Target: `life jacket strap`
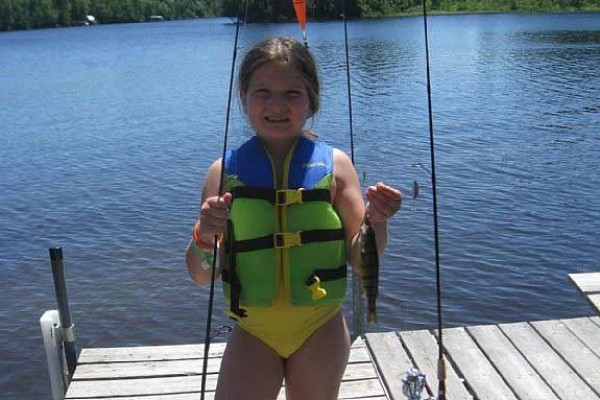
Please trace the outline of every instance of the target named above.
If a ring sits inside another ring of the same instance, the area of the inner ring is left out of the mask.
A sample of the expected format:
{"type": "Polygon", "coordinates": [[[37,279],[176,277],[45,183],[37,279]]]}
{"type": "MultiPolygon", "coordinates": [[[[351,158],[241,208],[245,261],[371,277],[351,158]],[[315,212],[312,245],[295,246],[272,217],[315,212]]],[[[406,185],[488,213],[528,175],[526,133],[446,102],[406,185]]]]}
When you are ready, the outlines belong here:
{"type": "Polygon", "coordinates": [[[315,270],[306,282],[306,286],[309,291],[310,289],[312,301],[317,301],[327,296],[328,294],[327,290],[321,286],[322,282],[330,281],[345,278],[347,274],[347,268],[346,264],[345,264],[333,269],[323,269],[315,270]]]}
{"type": "Polygon", "coordinates": [[[234,315],[240,318],[246,318],[247,314],[245,309],[240,308],[240,303],[242,287],[241,282],[237,273],[237,261],[235,255],[230,251],[235,244],[234,238],[231,235],[233,235],[233,225],[231,219],[228,222],[228,231],[230,235],[228,235],[226,243],[227,249],[227,253],[230,255],[228,268],[222,269],[221,274],[222,280],[230,284],[230,317],[235,320],[234,315]]]}
{"type": "Polygon", "coordinates": [[[244,186],[236,186],[231,192],[234,200],[239,198],[258,199],[264,200],[279,206],[305,203],[303,202],[320,201],[331,202],[331,195],[329,189],[306,189],[302,188],[296,189],[282,189],[278,190],[274,189],[254,187],[244,186]]]}
{"type": "Polygon", "coordinates": [[[232,249],[234,253],[261,250],[271,248],[286,248],[314,242],[330,241],[343,240],[345,237],[343,229],[324,229],[322,230],[313,230],[290,233],[277,233],[256,238],[236,241],[233,242],[232,249]]]}
{"type": "Polygon", "coordinates": [[[308,286],[312,285],[316,280],[317,277],[321,282],[325,282],[339,279],[346,278],[347,274],[347,268],[346,264],[337,267],[332,269],[318,269],[313,272],[305,284],[308,286]]]}

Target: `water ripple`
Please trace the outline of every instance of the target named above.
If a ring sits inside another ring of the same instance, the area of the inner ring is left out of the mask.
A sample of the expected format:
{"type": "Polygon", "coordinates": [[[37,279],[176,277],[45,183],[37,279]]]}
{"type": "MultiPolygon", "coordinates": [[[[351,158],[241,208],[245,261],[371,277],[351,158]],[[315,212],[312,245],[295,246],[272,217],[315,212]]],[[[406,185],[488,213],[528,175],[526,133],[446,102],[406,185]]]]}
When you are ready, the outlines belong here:
{"type": "MultiPolygon", "coordinates": [[[[228,76],[233,28],[219,19],[145,24],[104,25],[88,29],[57,29],[0,34],[0,124],[3,128],[0,150],[0,262],[2,273],[1,311],[3,343],[0,390],[6,398],[47,399],[47,373],[37,321],[44,310],[55,308],[47,248],[63,245],[73,312],[81,347],[168,344],[202,342],[207,291],[191,284],[182,258],[195,217],[205,170],[220,154],[224,127],[228,76]]],[[[519,15],[437,16],[431,18],[431,68],[445,325],[451,326],[590,315],[591,311],[566,278],[567,273],[598,270],[600,216],[600,119],[600,50],[597,17],[591,14],[562,14],[557,16],[519,15]]],[[[428,117],[421,19],[405,18],[373,21],[354,21],[349,25],[352,93],[357,171],[366,173],[366,184],[382,180],[402,189],[406,199],[402,212],[390,222],[389,246],[381,261],[380,323],[370,330],[430,328],[436,324],[436,294],[428,117]],[[413,180],[420,182],[421,194],[414,202],[408,199],[413,180]]],[[[346,71],[341,25],[333,22],[311,25],[310,41],[321,70],[323,107],[313,126],[322,138],[349,152],[346,71]]],[[[296,24],[245,26],[240,39],[241,51],[268,35],[298,33],[296,24]]],[[[238,145],[251,135],[238,104],[232,107],[230,147],[238,145]]],[[[219,312],[214,323],[229,323],[219,312]]],[[[224,309],[223,298],[218,295],[216,308],[224,309]]],[[[350,299],[343,308],[351,316],[350,299]]]]}

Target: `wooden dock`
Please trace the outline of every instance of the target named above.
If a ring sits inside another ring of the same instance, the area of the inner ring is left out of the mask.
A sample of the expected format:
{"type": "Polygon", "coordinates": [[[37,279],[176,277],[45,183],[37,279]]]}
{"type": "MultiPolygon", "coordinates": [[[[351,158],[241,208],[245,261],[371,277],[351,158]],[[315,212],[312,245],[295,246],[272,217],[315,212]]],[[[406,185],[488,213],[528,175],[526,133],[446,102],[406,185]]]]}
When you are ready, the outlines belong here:
{"type": "MultiPolygon", "coordinates": [[[[571,319],[452,328],[443,330],[447,364],[447,399],[516,400],[600,399],[600,318],[595,316],[571,319]]],[[[203,345],[152,346],[151,347],[83,349],[79,357],[76,371],[65,398],[71,399],[138,400],[198,400],[201,381],[203,345]]],[[[401,375],[413,365],[425,373],[432,391],[437,394],[437,342],[435,332],[428,330],[411,331],[367,334],[365,340],[359,338],[353,343],[349,364],[341,386],[339,399],[361,399],[365,400],[406,399],[402,392],[401,375]]],[[[225,343],[212,343],[210,350],[206,399],[213,399],[219,367],[225,343]]],[[[286,399],[282,390],[278,399],[286,399]]]]}
{"type": "Polygon", "coordinates": [[[588,300],[600,315],[600,272],[595,272],[593,273],[579,273],[569,274],[569,277],[579,290],[588,300]]]}

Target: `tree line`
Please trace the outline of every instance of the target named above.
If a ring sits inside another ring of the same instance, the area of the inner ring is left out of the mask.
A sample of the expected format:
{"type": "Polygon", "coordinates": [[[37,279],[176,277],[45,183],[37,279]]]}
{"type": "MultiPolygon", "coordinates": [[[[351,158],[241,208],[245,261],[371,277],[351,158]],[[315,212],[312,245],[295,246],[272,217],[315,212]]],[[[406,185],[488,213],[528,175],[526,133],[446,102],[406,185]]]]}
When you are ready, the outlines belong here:
{"type": "Polygon", "coordinates": [[[166,19],[185,19],[210,17],[219,15],[221,8],[219,0],[0,0],[0,31],[78,25],[88,22],[87,16],[92,15],[99,23],[143,22],[149,20],[151,16],[159,15],[166,19]]]}
{"type": "MultiPolygon", "coordinates": [[[[561,11],[600,11],[600,0],[427,0],[429,11],[433,13],[482,12],[523,12],[546,11],[550,12],[561,11]]],[[[422,12],[422,0],[347,0],[345,13],[350,18],[370,18],[418,14],[422,12]]],[[[249,21],[273,22],[290,20],[295,18],[291,0],[248,0],[246,9],[242,12],[249,21]]],[[[317,19],[333,19],[338,18],[342,12],[342,0],[307,0],[307,11],[309,18],[317,19]]],[[[238,0],[223,0],[223,15],[233,17],[237,15],[238,0]]]]}
{"type": "MultiPolygon", "coordinates": [[[[79,25],[88,22],[87,16],[92,15],[101,23],[140,22],[150,20],[153,15],[169,20],[222,16],[237,17],[239,0],[0,0],[0,31],[79,25]]],[[[428,7],[432,13],[481,12],[556,11],[600,11],[600,0],[428,0],[428,7]]],[[[351,18],[367,18],[413,14],[419,13],[422,6],[421,0],[346,0],[346,17],[351,18]]],[[[242,17],[248,22],[276,22],[293,20],[295,16],[291,0],[243,0],[242,17]]],[[[339,18],[342,11],[342,0],[307,0],[307,13],[309,18],[318,20],[339,18]]]]}

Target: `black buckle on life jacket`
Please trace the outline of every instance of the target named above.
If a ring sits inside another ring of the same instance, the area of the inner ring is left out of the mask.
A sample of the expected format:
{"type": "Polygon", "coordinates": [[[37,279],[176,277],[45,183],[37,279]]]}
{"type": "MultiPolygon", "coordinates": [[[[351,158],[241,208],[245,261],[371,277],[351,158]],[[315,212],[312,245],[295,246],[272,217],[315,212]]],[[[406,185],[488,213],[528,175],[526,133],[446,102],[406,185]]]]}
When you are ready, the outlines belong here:
{"type": "Polygon", "coordinates": [[[302,188],[298,189],[282,189],[276,191],[276,205],[280,206],[285,205],[295,204],[299,204],[303,203],[303,192],[306,191],[302,188]]]}
{"type": "Polygon", "coordinates": [[[285,248],[298,245],[316,242],[343,240],[345,237],[343,229],[323,229],[319,230],[313,230],[290,233],[278,233],[255,238],[236,241],[231,245],[234,252],[243,252],[261,250],[271,248],[285,248]]]}
{"type": "Polygon", "coordinates": [[[294,246],[302,245],[302,236],[300,231],[295,233],[277,233],[273,235],[274,247],[277,248],[286,248],[294,246]]]}

